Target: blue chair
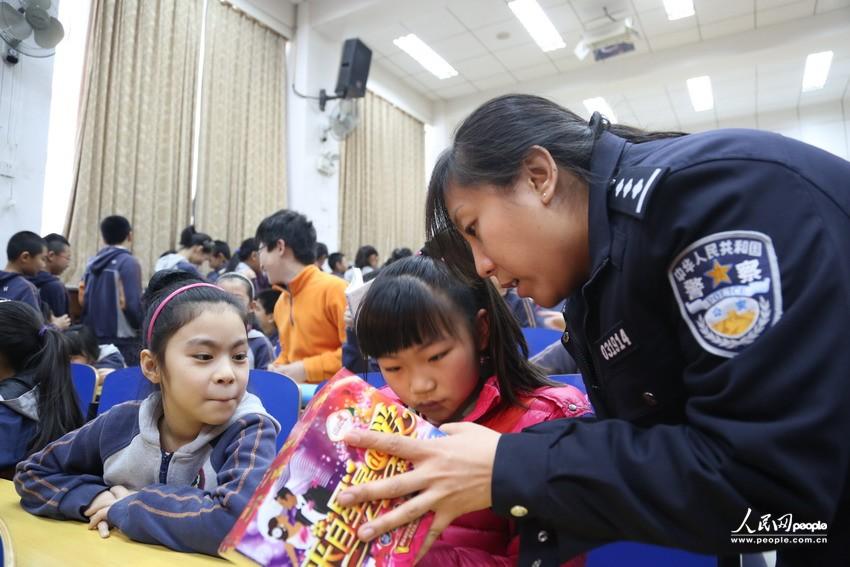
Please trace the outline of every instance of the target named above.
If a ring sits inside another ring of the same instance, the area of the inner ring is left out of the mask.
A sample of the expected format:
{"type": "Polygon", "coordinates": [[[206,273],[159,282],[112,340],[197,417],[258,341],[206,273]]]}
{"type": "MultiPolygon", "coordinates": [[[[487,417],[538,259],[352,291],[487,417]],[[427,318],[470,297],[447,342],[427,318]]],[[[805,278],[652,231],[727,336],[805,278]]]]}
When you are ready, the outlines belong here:
{"type": "Polygon", "coordinates": [[[576,388],[586,394],[586,387],[580,374],[560,374],[558,375],[549,375],[548,378],[557,382],[576,387],[576,388]]]}
{"type": "Polygon", "coordinates": [[[88,412],[89,406],[94,400],[97,378],[97,373],[94,367],[83,364],[71,363],[71,371],[72,381],[78,397],[78,402],[82,414],[85,418],[88,412]]]}
{"type": "Polygon", "coordinates": [[[562,332],[557,330],[537,327],[538,328],[521,328],[528,346],[530,358],[539,353],[552,343],[560,340],[562,332]]]}
{"type": "Polygon", "coordinates": [[[381,372],[368,372],[360,375],[368,384],[377,389],[383,388],[387,384],[381,372]]]}
{"type": "Polygon", "coordinates": [[[128,401],[143,399],[151,392],[151,385],[142,373],[140,367],[136,366],[116,370],[106,376],[104,381],[97,412],[99,416],[114,405],[128,401]]]}
{"type": "Polygon", "coordinates": [[[254,369],[249,372],[248,391],[259,397],[267,411],[281,424],[281,430],[277,438],[277,449],[280,450],[298,419],[301,406],[301,391],[298,384],[288,376],[268,371],[254,369]]]}
{"type": "Polygon", "coordinates": [[[587,555],[586,567],[619,567],[623,566],[636,567],[717,567],[717,557],[698,554],[675,549],[652,545],[629,542],[616,542],[591,550],[587,555]]]}

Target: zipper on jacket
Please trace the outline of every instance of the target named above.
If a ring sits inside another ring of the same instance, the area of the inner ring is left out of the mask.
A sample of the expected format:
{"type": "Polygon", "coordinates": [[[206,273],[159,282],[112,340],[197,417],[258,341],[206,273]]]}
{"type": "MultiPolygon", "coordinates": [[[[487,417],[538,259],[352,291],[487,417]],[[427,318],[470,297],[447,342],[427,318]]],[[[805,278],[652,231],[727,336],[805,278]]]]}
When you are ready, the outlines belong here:
{"type": "Polygon", "coordinates": [[[162,484],[167,484],[167,475],[170,462],[173,456],[173,453],[169,453],[163,450],[161,450],[162,455],[161,459],[159,475],[159,482],[162,484]]]}

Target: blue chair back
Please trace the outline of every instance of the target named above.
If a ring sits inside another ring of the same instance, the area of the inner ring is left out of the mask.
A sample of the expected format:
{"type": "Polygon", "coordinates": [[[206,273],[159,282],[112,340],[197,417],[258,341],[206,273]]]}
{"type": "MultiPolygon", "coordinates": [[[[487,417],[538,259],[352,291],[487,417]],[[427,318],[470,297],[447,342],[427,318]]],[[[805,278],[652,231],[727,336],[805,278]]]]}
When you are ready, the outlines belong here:
{"type": "Polygon", "coordinates": [[[78,402],[82,414],[84,417],[88,414],[89,404],[93,402],[97,379],[97,372],[93,367],[83,364],[71,363],[71,375],[74,388],[78,397],[78,402]]]}
{"type": "Polygon", "coordinates": [[[581,374],[560,374],[556,375],[549,375],[548,378],[557,382],[572,386],[573,386],[586,394],[586,388],[582,378],[581,374]]]}
{"type": "Polygon", "coordinates": [[[140,367],[135,366],[116,370],[106,376],[101,393],[98,408],[98,415],[102,414],[114,405],[128,401],[143,399],[151,390],[151,385],[142,373],[140,367]]]}
{"type": "Polygon", "coordinates": [[[553,343],[560,340],[562,332],[553,329],[539,328],[521,328],[527,343],[529,351],[529,359],[537,354],[553,343]]]}
{"type": "Polygon", "coordinates": [[[664,566],[677,567],[716,567],[718,559],[714,556],[708,556],[665,547],[631,542],[615,542],[590,551],[587,555],[586,567],[619,567],[623,566],[636,567],[660,567],[664,566]]]}
{"type": "Polygon", "coordinates": [[[249,372],[248,391],[259,397],[267,411],[281,424],[281,430],[277,438],[277,449],[280,450],[298,419],[301,406],[301,391],[298,384],[289,377],[273,372],[255,369],[249,372]]]}
{"type": "Polygon", "coordinates": [[[381,372],[368,372],[360,375],[368,384],[377,389],[383,388],[387,384],[381,372]]]}

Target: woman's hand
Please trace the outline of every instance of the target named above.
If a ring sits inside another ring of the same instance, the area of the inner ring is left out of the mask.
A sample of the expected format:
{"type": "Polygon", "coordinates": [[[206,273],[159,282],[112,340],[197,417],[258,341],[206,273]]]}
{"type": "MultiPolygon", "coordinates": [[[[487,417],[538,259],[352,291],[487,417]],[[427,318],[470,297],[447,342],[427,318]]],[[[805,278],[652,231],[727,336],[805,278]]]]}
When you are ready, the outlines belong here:
{"type": "Polygon", "coordinates": [[[435,516],[417,560],[425,554],[443,530],[455,519],[464,514],[490,507],[492,476],[496,450],[500,434],[482,426],[470,423],[453,423],[440,427],[447,437],[427,440],[417,440],[401,436],[365,431],[355,431],[347,433],[345,441],[354,446],[374,449],[406,459],[413,463],[414,471],[347,489],[337,498],[340,504],[347,506],[363,502],[394,498],[420,492],[400,506],[360,528],[357,535],[361,540],[368,541],[382,534],[419,518],[429,511],[433,511],[435,516]]]}

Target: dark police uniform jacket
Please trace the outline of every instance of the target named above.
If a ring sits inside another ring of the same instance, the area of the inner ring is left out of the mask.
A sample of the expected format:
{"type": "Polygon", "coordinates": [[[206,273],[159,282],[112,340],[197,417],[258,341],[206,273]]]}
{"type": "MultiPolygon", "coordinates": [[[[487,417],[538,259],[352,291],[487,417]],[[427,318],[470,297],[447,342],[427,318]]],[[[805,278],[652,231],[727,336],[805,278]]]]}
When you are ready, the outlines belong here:
{"type": "Polygon", "coordinates": [[[599,419],[550,422],[501,438],[497,451],[492,488],[494,510],[518,517],[522,541],[521,565],[552,565],[607,541],[632,540],[723,556],[780,547],[777,565],[850,565],[848,466],[850,459],[850,163],[820,150],[774,134],[744,130],[722,130],[632,145],[607,131],[599,137],[592,152],[589,208],[591,279],[566,302],[564,344],[578,362],[599,419]],[[760,546],[732,537],[762,534],[827,537],[828,543],[788,547],[776,542],[760,546]]]}

